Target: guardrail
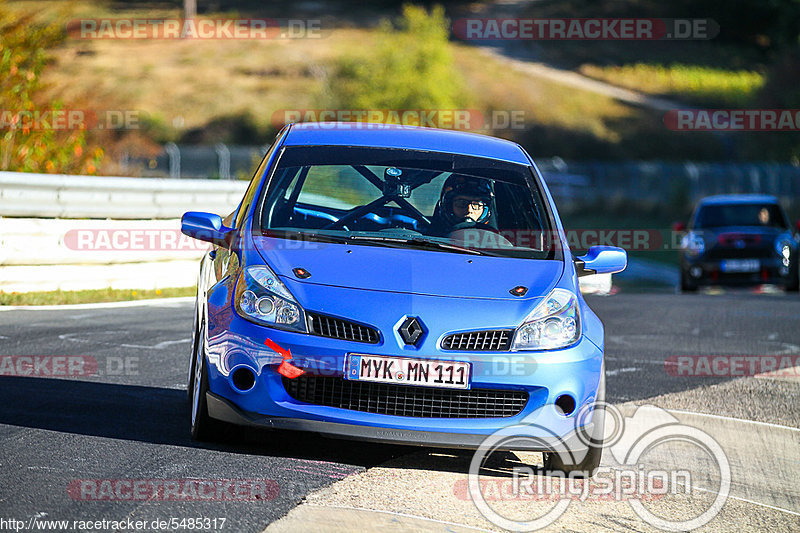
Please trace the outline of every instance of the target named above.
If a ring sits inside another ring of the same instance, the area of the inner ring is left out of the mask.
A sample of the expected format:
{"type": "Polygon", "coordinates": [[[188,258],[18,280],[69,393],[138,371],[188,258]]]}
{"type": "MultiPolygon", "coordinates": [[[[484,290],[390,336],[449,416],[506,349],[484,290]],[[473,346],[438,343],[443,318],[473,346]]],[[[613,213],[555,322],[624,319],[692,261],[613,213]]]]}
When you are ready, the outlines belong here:
{"type": "Polygon", "coordinates": [[[0,216],[10,218],[0,218],[0,291],[15,292],[112,288],[151,289],[192,286],[196,281],[198,261],[204,247],[201,242],[196,250],[179,242],[183,237],[179,231],[179,219],[186,210],[209,211],[224,214],[233,211],[243,196],[247,181],[176,180],[152,178],[97,177],[0,172],[0,216]],[[130,239],[127,248],[119,242],[100,242],[109,237],[113,239],[130,239]],[[150,242],[154,237],[160,241],[155,247],[150,242]],[[119,219],[115,220],[83,220],[79,219],[119,219]]]}
{"type": "Polygon", "coordinates": [[[187,179],[177,180],[154,178],[99,177],[5,172],[0,172],[0,216],[30,217],[143,219],[164,219],[179,218],[186,210],[210,211],[221,213],[231,212],[240,201],[247,186],[247,181],[214,181],[198,179],[187,179]]]}

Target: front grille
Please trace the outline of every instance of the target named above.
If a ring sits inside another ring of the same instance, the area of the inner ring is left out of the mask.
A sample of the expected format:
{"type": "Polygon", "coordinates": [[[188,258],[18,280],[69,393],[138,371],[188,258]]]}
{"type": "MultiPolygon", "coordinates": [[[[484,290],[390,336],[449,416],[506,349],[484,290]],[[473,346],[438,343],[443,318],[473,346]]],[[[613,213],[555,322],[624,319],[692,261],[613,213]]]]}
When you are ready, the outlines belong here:
{"type": "Polygon", "coordinates": [[[375,344],[379,342],[379,335],[377,330],[371,327],[342,319],[309,312],[307,316],[308,329],[310,334],[326,337],[356,342],[375,344]]]}
{"type": "Polygon", "coordinates": [[[708,260],[739,259],[769,259],[773,257],[777,257],[774,251],[771,247],[763,247],[735,248],[731,247],[715,246],[706,251],[701,259],[708,260]]]}
{"type": "Polygon", "coordinates": [[[442,349],[454,351],[507,351],[510,349],[511,337],[513,330],[486,330],[452,334],[445,337],[442,342],[442,349]]]}
{"type": "Polygon", "coordinates": [[[524,391],[489,389],[456,390],[439,388],[352,381],[336,377],[304,375],[294,379],[283,377],[283,384],[288,394],[297,401],[311,404],[386,415],[426,418],[492,418],[511,417],[521,413],[528,401],[528,393],[524,391]]]}

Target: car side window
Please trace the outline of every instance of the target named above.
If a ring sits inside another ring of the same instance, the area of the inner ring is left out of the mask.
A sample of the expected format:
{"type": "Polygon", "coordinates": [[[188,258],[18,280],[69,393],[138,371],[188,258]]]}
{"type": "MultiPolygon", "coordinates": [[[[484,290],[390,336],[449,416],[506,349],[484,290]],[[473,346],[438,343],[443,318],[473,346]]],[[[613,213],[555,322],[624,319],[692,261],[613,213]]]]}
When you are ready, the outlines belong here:
{"type": "Polygon", "coordinates": [[[255,173],[236,212],[235,223],[235,228],[240,228],[252,203],[257,192],[268,162],[278,143],[276,141],[269,149],[263,159],[255,173]]]}

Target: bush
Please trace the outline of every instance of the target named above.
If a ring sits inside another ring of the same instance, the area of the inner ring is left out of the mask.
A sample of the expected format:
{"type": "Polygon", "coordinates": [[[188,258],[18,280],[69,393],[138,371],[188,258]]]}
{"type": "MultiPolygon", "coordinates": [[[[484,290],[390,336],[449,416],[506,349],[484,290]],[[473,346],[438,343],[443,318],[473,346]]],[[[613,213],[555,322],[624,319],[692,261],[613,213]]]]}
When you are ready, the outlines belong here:
{"type": "Polygon", "coordinates": [[[48,61],[47,50],[60,44],[65,38],[62,28],[55,24],[41,24],[36,21],[34,13],[21,15],[18,11],[11,9],[5,1],[0,0],[0,135],[3,141],[0,145],[0,170],[58,173],[95,173],[104,152],[99,148],[88,149],[85,130],[56,129],[51,120],[45,127],[40,127],[23,118],[26,112],[52,118],[52,112],[64,109],[60,102],[43,102],[41,96],[41,75],[48,61]]]}
{"type": "Polygon", "coordinates": [[[358,57],[345,57],[336,64],[328,83],[332,106],[340,109],[363,110],[446,110],[463,108],[468,102],[459,73],[455,68],[449,42],[449,23],[441,6],[434,6],[429,13],[425,8],[405,4],[403,14],[396,29],[387,19],[381,22],[376,44],[371,51],[358,57]]]}

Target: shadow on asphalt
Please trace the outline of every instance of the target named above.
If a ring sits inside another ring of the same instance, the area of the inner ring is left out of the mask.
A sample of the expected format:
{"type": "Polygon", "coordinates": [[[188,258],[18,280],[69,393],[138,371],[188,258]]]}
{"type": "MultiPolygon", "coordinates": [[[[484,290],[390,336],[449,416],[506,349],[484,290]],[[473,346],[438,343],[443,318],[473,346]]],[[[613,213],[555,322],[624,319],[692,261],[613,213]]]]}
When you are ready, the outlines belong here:
{"type": "MultiPolygon", "coordinates": [[[[331,462],[365,467],[381,466],[467,473],[472,455],[471,451],[426,448],[327,438],[315,434],[287,431],[254,429],[229,426],[216,444],[195,443],[189,436],[189,405],[184,390],[47,378],[0,376],[0,424],[82,435],[185,447],[214,449],[222,452],[331,462]]],[[[488,458],[485,468],[494,475],[511,475],[514,467],[524,464],[514,453],[498,452],[488,458]]]]}
{"type": "Polygon", "coordinates": [[[196,448],[207,448],[232,453],[315,460],[369,467],[418,450],[404,446],[376,444],[324,438],[315,434],[285,431],[252,429],[230,426],[215,444],[196,443],[189,436],[189,406],[185,390],[48,378],[0,376],[0,423],[9,425],[90,436],[196,448]]]}

